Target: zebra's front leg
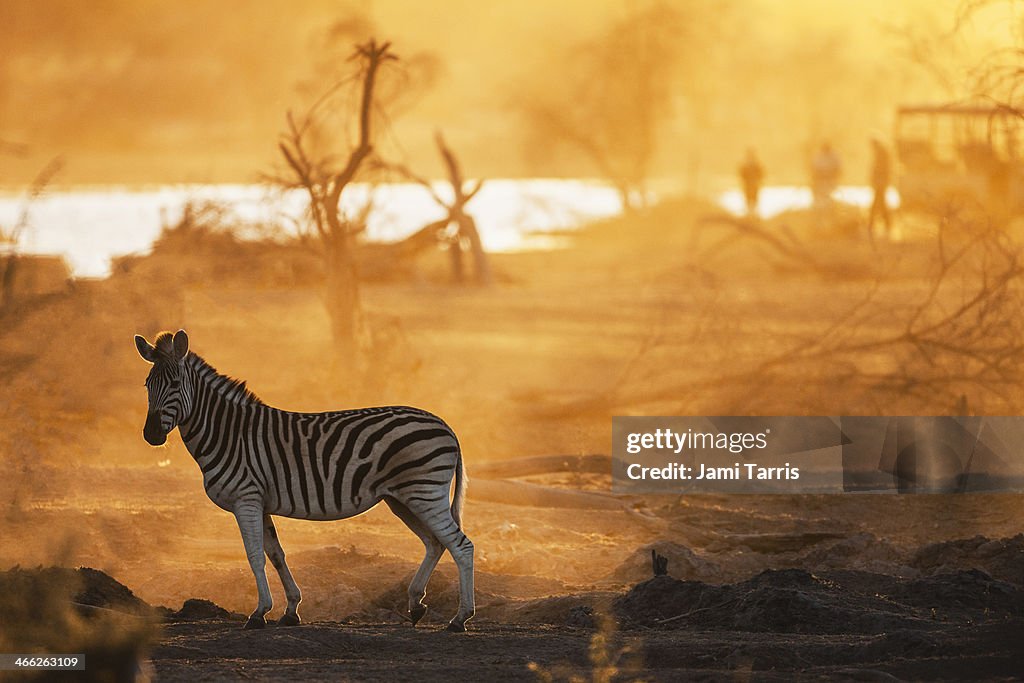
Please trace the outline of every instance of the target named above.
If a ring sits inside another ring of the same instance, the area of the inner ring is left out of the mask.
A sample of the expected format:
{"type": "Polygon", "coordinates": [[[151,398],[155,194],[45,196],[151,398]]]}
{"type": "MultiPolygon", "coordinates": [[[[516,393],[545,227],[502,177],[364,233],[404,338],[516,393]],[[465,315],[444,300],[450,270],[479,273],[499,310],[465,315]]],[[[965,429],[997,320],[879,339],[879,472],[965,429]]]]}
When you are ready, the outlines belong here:
{"type": "Polygon", "coordinates": [[[277,572],[283,585],[287,602],[286,611],[278,621],[277,626],[293,626],[302,623],[296,611],[301,600],[301,592],[290,572],[285,559],[285,554],[282,547],[274,524],[270,515],[265,514],[263,518],[263,540],[266,553],[277,572]]]}
{"type": "Polygon", "coordinates": [[[265,570],[266,558],[264,550],[263,512],[262,505],[255,503],[240,503],[235,509],[234,513],[239,527],[249,563],[256,580],[258,595],[258,605],[245,624],[245,629],[262,628],[266,625],[265,616],[272,608],[272,598],[265,570]]]}

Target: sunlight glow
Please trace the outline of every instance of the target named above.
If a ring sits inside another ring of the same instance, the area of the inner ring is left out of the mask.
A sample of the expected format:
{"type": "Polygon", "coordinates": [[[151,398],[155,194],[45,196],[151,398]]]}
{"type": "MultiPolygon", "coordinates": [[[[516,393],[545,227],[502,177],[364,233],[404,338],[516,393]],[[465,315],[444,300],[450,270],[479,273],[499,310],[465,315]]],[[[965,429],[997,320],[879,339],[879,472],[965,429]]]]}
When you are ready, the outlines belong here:
{"type": "MultiPolygon", "coordinates": [[[[810,209],[813,203],[811,188],[804,186],[769,186],[761,189],[758,214],[762,218],[772,218],[787,211],[810,209]]],[[[870,207],[873,197],[871,188],[863,186],[841,186],[833,197],[838,201],[865,209],[870,207]]],[[[732,189],[719,194],[717,201],[722,208],[735,215],[744,215],[746,212],[744,196],[740,189],[732,189]]],[[[886,195],[890,208],[898,208],[900,204],[899,192],[894,188],[889,188],[886,195]]]]}
{"type": "MultiPolygon", "coordinates": [[[[164,186],[153,189],[106,188],[49,193],[33,203],[29,210],[29,228],[22,235],[19,246],[27,252],[65,255],[76,277],[103,277],[109,273],[111,256],[147,251],[165,225],[175,225],[188,202],[215,202],[226,206],[228,222],[238,222],[245,237],[295,234],[296,221],[301,221],[307,198],[299,191],[280,193],[259,185],[198,185],[194,186],[164,186]]],[[[501,252],[556,248],[565,242],[543,233],[574,229],[590,220],[616,215],[622,210],[617,192],[598,182],[579,180],[488,180],[469,206],[478,223],[485,249],[501,252]]],[[[444,214],[427,192],[415,184],[378,185],[371,191],[377,208],[370,216],[367,239],[382,242],[399,240],[444,214]]],[[[14,225],[23,210],[24,201],[19,195],[0,195],[0,225],[14,225]]],[[[359,184],[344,195],[343,208],[355,212],[367,201],[372,188],[359,184]]],[[[448,185],[439,183],[435,189],[443,198],[448,185]]]]}

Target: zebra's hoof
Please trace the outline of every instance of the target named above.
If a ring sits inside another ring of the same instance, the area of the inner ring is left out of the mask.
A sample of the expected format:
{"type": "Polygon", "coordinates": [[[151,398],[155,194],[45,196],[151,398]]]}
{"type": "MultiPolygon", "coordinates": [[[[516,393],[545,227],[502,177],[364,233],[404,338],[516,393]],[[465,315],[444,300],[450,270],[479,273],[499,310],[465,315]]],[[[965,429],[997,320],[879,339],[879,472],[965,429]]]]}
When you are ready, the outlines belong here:
{"type": "Polygon", "coordinates": [[[276,623],[277,626],[296,626],[301,624],[301,620],[297,614],[293,614],[285,613],[276,623]]]}
{"type": "Polygon", "coordinates": [[[254,616],[250,616],[246,623],[244,627],[245,630],[254,629],[262,629],[266,626],[266,622],[263,616],[258,617],[254,616]]]}
{"type": "Polygon", "coordinates": [[[464,622],[451,621],[448,625],[446,630],[450,632],[466,632],[466,627],[464,622]]]}
{"type": "Polygon", "coordinates": [[[426,614],[427,610],[427,605],[420,605],[409,610],[409,614],[412,624],[415,626],[422,618],[426,614]]]}

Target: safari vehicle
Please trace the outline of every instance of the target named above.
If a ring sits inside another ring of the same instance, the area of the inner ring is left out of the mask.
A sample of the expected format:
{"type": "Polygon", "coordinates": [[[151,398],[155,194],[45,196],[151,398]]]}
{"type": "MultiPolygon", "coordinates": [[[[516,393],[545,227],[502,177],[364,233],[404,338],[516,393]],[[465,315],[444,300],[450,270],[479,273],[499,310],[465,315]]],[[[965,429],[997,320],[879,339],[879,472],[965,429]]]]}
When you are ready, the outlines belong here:
{"type": "Polygon", "coordinates": [[[952,208],[980,208],[993,215],[1024,214],[1024,163],[1022,145],[1024,134],[1024,119],[1014,109],[993,105],[941,104],[920,106],[903,106],[898,109],[895,130],[895,146],[897,157],[897,184],[903,208],[913,210],[946,211],[952,208]]]}

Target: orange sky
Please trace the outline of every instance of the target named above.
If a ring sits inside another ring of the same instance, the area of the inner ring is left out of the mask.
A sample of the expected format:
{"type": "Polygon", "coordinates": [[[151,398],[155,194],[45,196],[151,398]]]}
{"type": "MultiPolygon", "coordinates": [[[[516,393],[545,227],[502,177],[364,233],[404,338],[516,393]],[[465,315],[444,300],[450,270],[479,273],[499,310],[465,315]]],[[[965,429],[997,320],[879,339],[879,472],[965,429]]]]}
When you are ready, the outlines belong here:
{"type": "MultiPolygon", "coordinates": [[[[530,84],[549,79],[558,87],[558,57],[571,45],[595,36],[631,5],[621,0],[581,0],[505,2],[378,0],[370,3],[198,0],[173,3],[150,0],[102,0],[83,4],[72,0],[0,0],[0,140],[27,145],[27,156],[0,156],[0,184],[26,183],[51,155],[64,154],[68,163],[60,179],[64,183],[252,181],[275,162],[275,142],[287,109],[303,101],[295,86],[314,74],[326,26],[360,6],[402,55],[429,57],[437,68],[432,85],[392,119],[388,150],[433,175],[439,168],[431,146],[432,130],[442,126],[470,174],[492,176],[594,174],[585,161],[568,155],[546,159],[539,167],[526,155],[517,102],[530,84]]],[[[942,93],[928,74],[900,56],[903,46],[893,28],[913,24],[922,36],[949,30],[959,2],[955,0],[843,0],[680,0],[670,3],[686,10],[691,30],[713,32],[705,57],[686,65],[689,80],[707,79],[704,102],[682,101],[662,134],[658,174],[681,177],[692,171],[725,172],[746,143],[757,144],[787,169],[815,136],[833,136],[856,156],[863,135],[889,126],[892,110],[901,98],[933,99],[942,93]]],[[[1014,6],[997,0],[996,7],[973,17],[960,42],[974,46],[1006,42],[1014,6]]]]}

